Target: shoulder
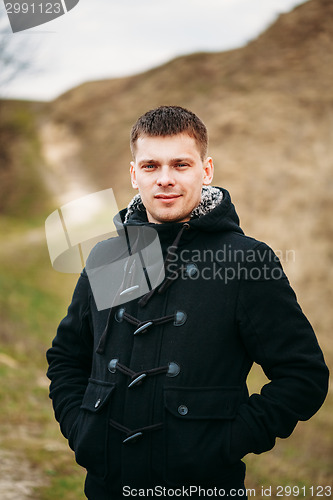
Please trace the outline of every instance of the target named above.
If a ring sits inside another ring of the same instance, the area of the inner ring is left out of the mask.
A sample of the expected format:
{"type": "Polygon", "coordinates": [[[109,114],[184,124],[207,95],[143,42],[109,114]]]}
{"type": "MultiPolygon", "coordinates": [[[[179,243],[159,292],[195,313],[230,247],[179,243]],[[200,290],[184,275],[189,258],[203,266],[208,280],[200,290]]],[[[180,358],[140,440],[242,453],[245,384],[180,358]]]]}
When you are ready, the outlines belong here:
{"type": "Polygon", "coordinates": [[[227,232],[229,233],[212,235],[206,241],[206,245],[214,251],[215,261],[227,270],[228,268],[232,274],[238,276],[239,279],[252,280],[257,281],[286,278],[280,260],[272,248],[264,242],[237,232],[227,232]]]}
{"type": "Polygon", "coordinates": [[[254,250],[262,246],[269,248],[271,248],[264,242],[256,239],[239,232],[235,231],[227,231],[229,232],[205,233],[204,237],[208,246],[215,248],[226,246],[235,250],[254,250]]]}
{"type": "Polygon", "coordinates": [[[94,246],[90,252],[86,262],[86,269],[90,269],[106,265],[116,261],[123,258],[128,255],[126,244],[123,239],[118,236],[115,236],[99,242],[94,246]]]}

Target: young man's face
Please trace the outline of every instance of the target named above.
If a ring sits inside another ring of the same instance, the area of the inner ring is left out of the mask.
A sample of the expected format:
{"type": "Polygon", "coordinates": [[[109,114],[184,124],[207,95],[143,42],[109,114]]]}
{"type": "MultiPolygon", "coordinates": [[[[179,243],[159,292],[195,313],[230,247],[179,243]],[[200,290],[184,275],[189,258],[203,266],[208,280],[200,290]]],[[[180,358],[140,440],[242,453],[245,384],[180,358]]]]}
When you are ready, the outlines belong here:
{"type": "Polygon", "coordinates": [[[189,220],[191,211],[200,203],[202,186],[210,184],[213,176],[213,163],[210,157],[202,161],[198,147],[194,138],[185,133],[171,136],[159,137],[143,136],[139,137],[136,143],[135,161],[131,162],[130,174],[133,188],[138,189],[147,213],[148,221],[153,223],[180,222],[189,220]]]}

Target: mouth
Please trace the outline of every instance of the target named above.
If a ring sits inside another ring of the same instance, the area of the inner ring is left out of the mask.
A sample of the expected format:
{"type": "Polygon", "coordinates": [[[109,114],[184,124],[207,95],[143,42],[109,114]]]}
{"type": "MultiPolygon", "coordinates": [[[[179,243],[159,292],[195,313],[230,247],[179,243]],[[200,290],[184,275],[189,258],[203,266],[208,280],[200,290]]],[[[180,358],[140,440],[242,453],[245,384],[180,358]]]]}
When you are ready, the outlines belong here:
{"type": "Polygon", "coordinates": [[[182,196],[179,194],[172,194],[174,193],[168,194],[164,194],[163,193],[155,195],[155,199],[157,199],[163,202],[170,202],[182,196]]]}

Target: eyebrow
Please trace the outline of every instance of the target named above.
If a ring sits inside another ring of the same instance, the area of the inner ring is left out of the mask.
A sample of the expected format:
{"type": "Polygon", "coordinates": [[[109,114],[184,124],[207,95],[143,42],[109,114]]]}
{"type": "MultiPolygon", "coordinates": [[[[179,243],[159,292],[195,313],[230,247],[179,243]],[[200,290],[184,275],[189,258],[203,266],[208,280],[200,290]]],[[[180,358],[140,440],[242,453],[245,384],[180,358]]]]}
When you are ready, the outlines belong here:
{"type": "Polygon", "coordinates": [[[152,159],[145,159],[141,160],[138,164],[140,166],[147,163],[159,163],[156,160],[152,159]]]}
{"type": "MultiPolygon", "coordinates": [[[[193,158],[187,157],[178,157],[180,158],[175,158],[170,160],[169,163],[175,163],[186,162],[188,163],[193,162],[193,158]]],[[[154,163],[152,164],[160,165],[160,163],[158,160],[150,159],[143,159],[145,160],[141,160],[138,164],[140,166],[145,164],[149,164],[154,163]]]]}

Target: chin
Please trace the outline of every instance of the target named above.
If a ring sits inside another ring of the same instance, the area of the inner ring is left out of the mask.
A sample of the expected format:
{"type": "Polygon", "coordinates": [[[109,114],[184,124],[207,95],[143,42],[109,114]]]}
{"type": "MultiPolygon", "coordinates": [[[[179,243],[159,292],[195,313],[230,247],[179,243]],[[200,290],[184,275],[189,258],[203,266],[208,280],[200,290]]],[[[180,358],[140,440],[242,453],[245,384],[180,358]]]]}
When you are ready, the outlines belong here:
{"type": "Polygon", "coordinates": [[[185,215],[173,214],[169,214],[171,215],[164,215],[155,219],[161,223],[174,222],[180,222],[184,221],[189,220],[190,216],[186,217],[185,215]]]}

